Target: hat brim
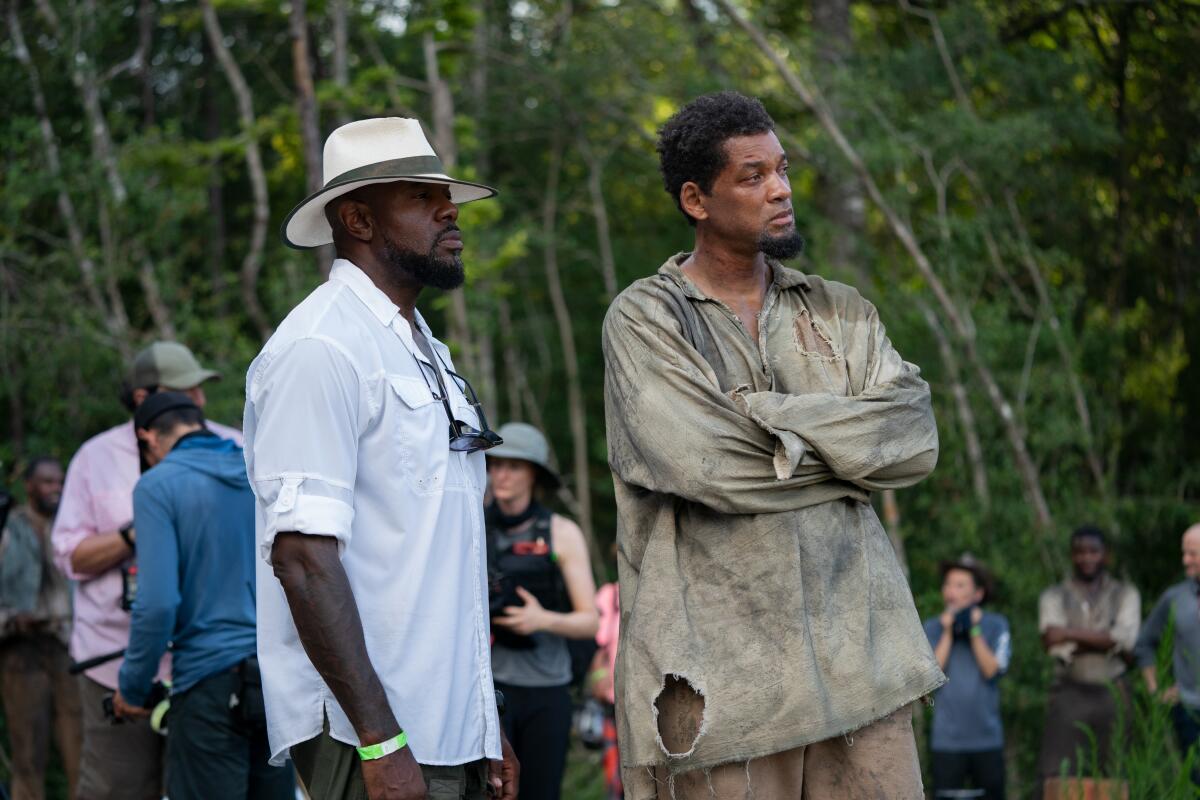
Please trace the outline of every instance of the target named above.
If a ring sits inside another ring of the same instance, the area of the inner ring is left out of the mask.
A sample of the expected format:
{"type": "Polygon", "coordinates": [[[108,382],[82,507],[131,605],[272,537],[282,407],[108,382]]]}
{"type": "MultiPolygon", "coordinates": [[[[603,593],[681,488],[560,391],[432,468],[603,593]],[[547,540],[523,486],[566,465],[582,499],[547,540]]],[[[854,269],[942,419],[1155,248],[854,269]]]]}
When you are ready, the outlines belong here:
{"type": "Polygon", "coordinates": [[[281,236],[285,244],[296,249],[308,249],[333,243],[332,230],[325,215],[325,207],[334,199],[364,186],[401,181],[446,185],[450,187],[452,202],[458,205],[495,196],[498,191],[485,185],[458,180],[439,173],[425,174],[409,174],[382,176],[331,184],[311,195],[294,208],[285,219],[281,227],[281,236]]]}
{"type": "Polygon", "coordinates": [[[186,391],[202,384],[210,380],[217,380],[221,379],[221,374],[216,371],[203,368],[188,374],[179,380],[184,384],[180,386],[161,384],[163,388],[173,391],[186,391]]]}
{"type": "Polygon", "coordinates": [[[483,452],[487,458],[501,458],[527,462],[534,466],[546,485],[550,488],[556,490],[562,486],[562,478],[549,466],[533,460],[517,448],[511,448],[506,444],[502,444],[483,452]]]}

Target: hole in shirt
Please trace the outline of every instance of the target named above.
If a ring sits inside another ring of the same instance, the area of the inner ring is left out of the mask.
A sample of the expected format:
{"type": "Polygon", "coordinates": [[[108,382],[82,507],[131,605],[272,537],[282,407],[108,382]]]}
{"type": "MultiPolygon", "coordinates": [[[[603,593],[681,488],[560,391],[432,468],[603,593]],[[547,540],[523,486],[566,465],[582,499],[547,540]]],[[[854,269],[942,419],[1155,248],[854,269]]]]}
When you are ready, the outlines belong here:
{"type": "Polygon", "coordinates": [[[819,329],[806,308],[801,308],[795,315],[794,319],[793,330],[795,342],[799,350],[805,354],[831,360],[838,358],[831,341],[819,329]]]}
{"type": "Polygon", "coordinates": [[[654,709],[657,721],[659,745],[669,757],[684,757],[691,754],[704,731],[705,701],[704,695],[684,676],[673,674],[664,676],[663,687],[655,701],[654,709]]]}

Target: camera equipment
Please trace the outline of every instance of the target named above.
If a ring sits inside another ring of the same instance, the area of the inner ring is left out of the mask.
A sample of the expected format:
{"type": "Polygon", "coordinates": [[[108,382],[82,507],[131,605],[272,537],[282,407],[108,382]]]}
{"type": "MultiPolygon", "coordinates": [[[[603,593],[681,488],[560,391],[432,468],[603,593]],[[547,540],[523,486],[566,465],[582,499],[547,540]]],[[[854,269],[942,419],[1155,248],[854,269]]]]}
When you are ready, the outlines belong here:
{"type": "MultiPolygon", "coordinates": [[[[167,736],[167,719],[170,705],[169,694],[170,682],[156,682],[152,686],[143,707],[151,710],[150,723],[153,730],[163,736],[167,736]]],[[[123,724],[125,720],[115,715],[113,699],[114,694],[106,694],[101,701],[103,713],[110,724],[123,724]]]]}
{"type": "Polygon", "coordinates": [[[2,535],[7,519],[9,513],[13,505],[13,499],[11,494],[2,486],[0,486],[0,535],[2,535]]]}
{"type": "Polygon", "coordinates": [[[970,630],[972,626],[971,618],[971,614],[975,606],[973,605],[965,608],[956,613],[954,618],[952,630],[954,639],[968,639],[970,630]]]}

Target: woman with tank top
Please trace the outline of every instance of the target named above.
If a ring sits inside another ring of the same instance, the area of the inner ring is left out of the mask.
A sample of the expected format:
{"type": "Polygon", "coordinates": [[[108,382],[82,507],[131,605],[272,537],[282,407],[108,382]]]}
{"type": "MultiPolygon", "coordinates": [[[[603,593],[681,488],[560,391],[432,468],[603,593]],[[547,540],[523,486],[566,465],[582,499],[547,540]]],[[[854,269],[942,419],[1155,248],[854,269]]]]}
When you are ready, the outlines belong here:
{"type": "Polygon", "coordinates": [[[505,443],[487,451],[491,501],[487,511],[488,565],[493,637],[492,661],[495,684],[505,695],[503,726],[521,765],[520,795],[523,800],[555,800],[559,799],[573,709],[568,689],[572,678],[567,639],[591,639],[597,634],[598,620],[590,561],[582,531],[575,523],[541,505],[538,497],[557,488],[560,479],[550,465],[548,443],[538,428],[514,421],[499,428],[505,443]]]}

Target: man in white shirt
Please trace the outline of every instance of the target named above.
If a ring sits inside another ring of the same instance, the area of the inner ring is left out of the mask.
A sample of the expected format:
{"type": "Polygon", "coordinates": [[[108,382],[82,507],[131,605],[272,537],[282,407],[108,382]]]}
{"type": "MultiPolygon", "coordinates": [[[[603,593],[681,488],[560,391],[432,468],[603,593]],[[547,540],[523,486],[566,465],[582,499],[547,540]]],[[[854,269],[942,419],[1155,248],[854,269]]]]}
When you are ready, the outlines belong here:
{"type": "Polygon", "coordinates": [[[390,118],[356,121],[333,131],[324,149],[325,187],[292,211],[284,225],[283,239],[295,248],[335,243],[338,254],[329,279],[290,313],[248,370],[245,428],[247,471],[257,498],[257,530],[262,558],[257,573],[258,641],[273,763],[289,754],[314,800],[483,798],[488,787],[505,800],[516,798],[517,764],[501,732],[490,667],[482,501],[486,477],[482,450],[497,443],[468,384],[455,373],[447,347],[435,339],[414,304],[424,286],[453,289],[464,281],[457,204],[494,195],[493,189],[447,177],[416,120],[390,118]]]}

